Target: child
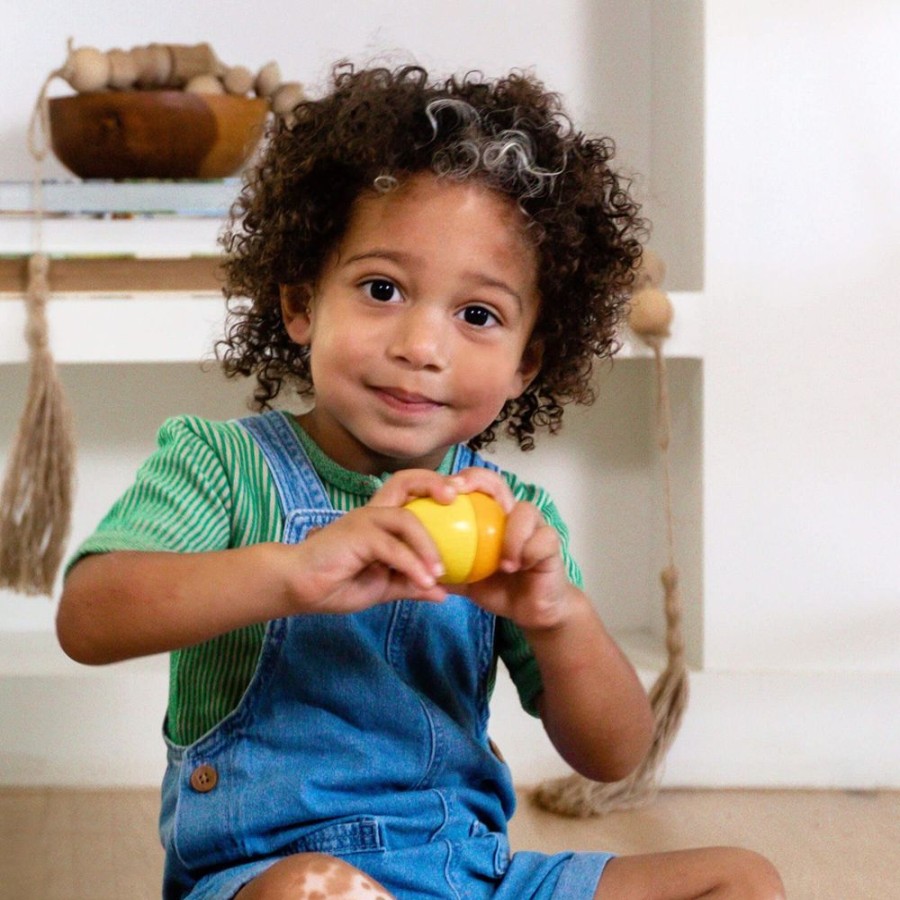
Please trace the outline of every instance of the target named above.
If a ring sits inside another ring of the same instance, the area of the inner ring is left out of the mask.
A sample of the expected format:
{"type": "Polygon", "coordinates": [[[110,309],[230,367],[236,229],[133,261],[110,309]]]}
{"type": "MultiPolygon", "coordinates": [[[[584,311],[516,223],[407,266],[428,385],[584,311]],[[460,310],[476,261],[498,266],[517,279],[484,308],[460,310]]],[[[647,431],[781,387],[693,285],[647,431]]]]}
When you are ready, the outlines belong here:
{"type": "Polygon", "coordinates": [[[582,591],[564,526],[547,493],[497,469],[475,453],[504,429],[527,450],[537,429],[558,430],[565,402],[588,402],[592,358],[610,355],[628,284],[640,254],[638,210],[609,166],[610,145],[573,131],[554,96],[526,75],[431,83],[422,69],[366,70],[338,67],[328,96],[301,104],[273,133],[238,202],[225,243],[233,317],[222,354],[228,374],[256,375],[259,415],[224,424],[182,416],[163,425],[157,450],[69,569],[58,615],[59,640],[71,657],[90,664],[172,650],[161,827],[165,898],[455,898],[780,897],[780,879],[767,862],[751,853],[723,848],[627,858],[602,853],[509,855],[505,826],[515,807],[511,775],[487,737],[487,705],[498,657],[509,668],[526,710],[540,716],[553,743],[575,769],[596,780],[620,780],[647,752],[653,723],[646,694],[582,591]],[[499,572],[481,582],[448,589],[434,544],[404,502],[425,495],[443,503],[473,489],[492,494],[509,513],[499,572]],[[287,384],[311,401],[299,417],[270,407],[287,384]]]}

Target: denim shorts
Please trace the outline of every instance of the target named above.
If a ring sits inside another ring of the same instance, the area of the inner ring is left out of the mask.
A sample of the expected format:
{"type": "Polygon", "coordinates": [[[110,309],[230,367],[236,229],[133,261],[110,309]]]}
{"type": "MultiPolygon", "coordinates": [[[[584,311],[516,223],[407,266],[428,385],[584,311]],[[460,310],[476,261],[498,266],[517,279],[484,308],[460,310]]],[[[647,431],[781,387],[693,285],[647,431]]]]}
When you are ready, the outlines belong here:
{"type": "MultiPolygon", "coordinates": [[[[442,872],[419,871],[423,881],[418,890],[408,882],[401,887],[394,887],[381,873],[382,865],[371,866],[354,854],[346,858],[348,862],[359,867],[376,879],[399,900],[419,900],[423,897],[445,897],[449,900],[558,900],[593,900],[606,863],[615,855],[601,852],[565,852],[551,855],[521,850],[511,856],[505,871],[498,880],[476,880],[464,885],[447,883],[442,872]]],[[[247,863],[203,878],[188,896],[188,900],[230,900],[247,884],[280,860],[275,858],[247,863]]]]}

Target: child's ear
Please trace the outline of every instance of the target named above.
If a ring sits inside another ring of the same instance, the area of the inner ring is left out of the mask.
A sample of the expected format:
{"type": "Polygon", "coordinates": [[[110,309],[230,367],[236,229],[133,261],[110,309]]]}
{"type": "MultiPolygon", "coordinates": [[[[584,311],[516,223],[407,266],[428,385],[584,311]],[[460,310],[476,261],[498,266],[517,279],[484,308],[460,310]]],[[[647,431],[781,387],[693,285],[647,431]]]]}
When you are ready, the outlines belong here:
{"type": "Polygon", "coordinates": [[[516,373],[518,389],[511,393],[509,399],[514,399],[521,395],[530,385],[540,372],[543,360],[544,347],[542,339],[532,338],[526,346],[516,373]]]}
{"type": "Polygon", "coordinates": [[[296,344],[305,345],[309,343],[312,323],[310,309],[311,293],[308,286],[303,284],[281,284],[279,290],[282,317],[287,333],[296,344]]]}

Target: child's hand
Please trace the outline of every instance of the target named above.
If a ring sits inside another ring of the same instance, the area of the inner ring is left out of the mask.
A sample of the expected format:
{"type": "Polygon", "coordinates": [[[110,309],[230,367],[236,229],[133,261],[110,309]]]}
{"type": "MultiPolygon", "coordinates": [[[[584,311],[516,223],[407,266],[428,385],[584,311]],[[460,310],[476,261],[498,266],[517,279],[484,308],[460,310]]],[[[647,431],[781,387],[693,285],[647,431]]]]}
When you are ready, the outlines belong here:
{"type": "Polygon", "coordinates": [[[526,502],[517,502],[508,514],[499,569],[495,574],[466,588],[466,594],[486,610],[511,620],[525,631],[543,631],[555,628],[565,620],[570,609],[571,587],[567,577],[556,530],[549,525],[534,505],[526,502]]]}
{"type": "Polygon", "coordinates": [[[448,591],[436,582],[444,571],[437,550],[424,527],[410,511],[400,508],[415,497],[430,497],[441,503],[449,503],[460,493],[477,490],[492,494],[507,510],[513,506],[512,495],[504,481],[482,470],[471,469],[450,478],[428,470],[406,470],[393,475],[366,506],[352,511],[326,527],[312,533],[294,550],[304,556],[301,566],[293,558],[287,589],[293,611],[309,613],[345,613],[358,611],[377,604],[404,598],[439,601],[447,596],[448,591]]]}
{"type": "Polygon", "coordinates": [[[558,535],[532,503],[516,502],[506,481],[497,473],[482,467],[471,467],[446,480],[432,472],[409,471],[393,477],[371,502],[403,503],[416,496],[431,496],[440,502],[450,503],[458,493],[480,491],[495,498],[507,514],[505,532],[499,569],[496,574],[459,589],[488,611],[512,620],[525,630],[541,631],[554,628],[565,619],[569,611],[570,587],[561,553],[558,535]]]}

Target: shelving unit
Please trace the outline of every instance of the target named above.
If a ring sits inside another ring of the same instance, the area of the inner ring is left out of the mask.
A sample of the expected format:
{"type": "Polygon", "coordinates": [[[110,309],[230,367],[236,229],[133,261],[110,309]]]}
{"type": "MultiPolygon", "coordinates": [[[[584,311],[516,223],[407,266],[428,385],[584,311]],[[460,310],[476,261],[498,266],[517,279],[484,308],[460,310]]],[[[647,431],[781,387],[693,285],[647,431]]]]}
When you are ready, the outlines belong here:
{"type": "MultiPolygon", "coordinates": [[[[167,415],[188,412],[220,418],[244,412],[243,392],[229,384],[224,393],[214,366],[204,373],[198,363],[212,359],[214,343],[223,328],[225,307],[216,276],[219,231],[239,183],[71,183],[44,184],[42,246],[51,258],[51,298],[47,309],[51,346],[75,413],[79,448],[78,491],[70,548],[74,549],[133,476],[137,464],[151,451],[156,428],[167,415]]],[[[572,529],[574,551],[583,566],[587,585],[608,624],[649,683],[664,663],[658,574],[662,544],[658,459],[655,447],[655,381],[650,350],[626,334],[615,362],[597,367],[598,403],[591,409],[572,408],[561,438],[542,441],[532,454],[501,445],[495,457],[525,477],[547,485],[572,529]],[[602,537],[614,530],[626,537],[617,544],[602,537]]],[[[687,613],[689,655],[693,665],[702,665],[700,477],[703,332],[703,296],[696,291],[670,292],[676,315],[666,351],[674,381],[676,498],[685,532],[681,545],[684,585],[696,604],[687,613]]],[[[163,656],[94,670],[73,664],[59,650],[52,631],[53,604],[0,592],[0,676],[37,691],[56,685],[75,696],[85,692],[104,696],[106,705],[121,705],[119,682],[124,677],[154,705],[164,704],[167,661],[163,656]]],[[[24,288],[25,261],[34,244],[34,209],[32,185],[0,183],[0,377],[10,388],[0,402],[0,448],[11,437],[27,375],[24,288]]],[[[501,677],[498,698],[514,689],[501,677]]],[[[547,752],[533,765],[542,766],[553,757],[547,752]]]]}
{"type": "Polygon", "coordinates": [[[223,325],[223,303],[216,270],[218,264],[216,238],[227,211],[239,189],[239,181],[228,179],[202,182],[47,182],[38,191],[32,183],[0,183],[0,243],[6,258],[0,260],[0,365],[25,362],[27,355],[22,335],[25,319],[25,303],[17,302],[25,288],[26,258],[35,245],[36,209],[43,208],[41,247],[51,257],[50,280],[52,295],[47,311],[52,349],[58,362],[91,364],[148,362],[169,363],[203,359],[223,325]]]}
{"type": "MultiPolygon", "coordinates": [[[[121,372],[148,365],[156,372],[193,372],[198,363],[212,359],[215,341],[222,333],[226,308],[217,281],[216,235],[240,186],[235,179],[212,182],[53,182],[42,185],[43,209],[52,217],[44,222],[43,245],[51,257],[51,298],[47,309],[51,346],[78,415],[82,377],[75,373],[85,366],[111,377],[108,366],[117,366],[119,388],[126,391],[129,379],[121,380],[121,372]],[[184,236],[184,256],[158,255],[147,231],[152,227],[159,233],[179,230],[184,236]],[[83,257],[77,248],[90,243],[95,253],[83,257]],[[96,255],[112,245],[116,255],[96,255]]],[[[582,515],[583,500],[594,494],[593,482],[621,464],[623,485],[635,479],[631,461],[618,449],[609,453],[602,471],[591,472],[599,434],[609,441],[638,442],[634,449],[641,461],[635,489],[649,501],[658,463],[645,447],[653,448],[654,379],[648,376],[653,354],[626,332],[615,364],[597,367],[599,402],[595,410],[574,409],[567,415],[569,439],[542,442],[531,455],[500,447],[500,460],[542,482],[546,472],[571,468],[565,454],[578,456],[588,487],[576,491],[563,479],[551,479],[549,486],[574,518],[582,515]],[[604,416],[621,421],[612,431],[604,416]],[[631,437],[614,437],[623,428],[631,437]]],[[[674,390],[683,442],[675,445],[682,465],[692,474],[678,490],[693,518],[699,509],[699,487],[693,480],[699,471],[700,429],[696,417],[702,387],[703,297],[697,292],[670,293],[676,311],[665,355],[688,376],[674,390]]],[[[24,255],[0,259],[0,372],[21,368],[28,360],[25,342],[24,255]]],[[[653,539],[639,538],[640,550],[624,555],[629,564],[642,566],[638,580],[623,571],[608,593],[621,595],[628,580],[644,585],[649,601],[638,601],[639,613],[609,612],[639,659],[660,662],[647,652],[662,625],[654,609],[656,575],[637,560],[657,552],[653,539]]],[[[33,185],[0,183],[0,247],[25,246],[33,231],[36,204],[33,185]]],[[[591,572],[594,555],[586,548],[581,552],[589,578],[602,579],[601,572],[591,572]]],[[[689,565],[689,580],[700,590],[699,558],[689,565]]],[[[203,411],[200,396],[184,399],[184,410],[203,411]]],[[[702,655],[697,622],[692,658],[698,665],[702,655]]],[[[685,543],[699,557],[699,538],[685,543]]],[[[610,503],[608,486],[596,502],[610,503]]],[[[14,420],[18,410],[11,406],[7,419],[14,420]]]]}

